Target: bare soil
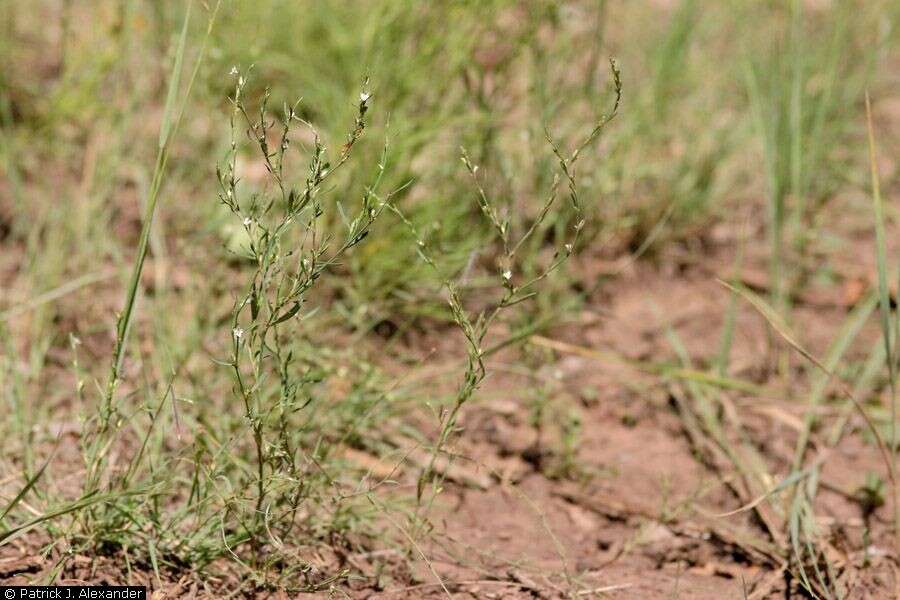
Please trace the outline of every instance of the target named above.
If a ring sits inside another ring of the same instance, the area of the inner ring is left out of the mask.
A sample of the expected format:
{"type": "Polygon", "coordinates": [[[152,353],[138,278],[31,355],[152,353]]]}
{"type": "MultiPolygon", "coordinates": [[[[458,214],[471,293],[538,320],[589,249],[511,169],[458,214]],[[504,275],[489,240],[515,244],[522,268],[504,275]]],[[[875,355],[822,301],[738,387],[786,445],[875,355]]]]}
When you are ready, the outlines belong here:
{"type": "MultiPolygon", "coordinates": [[[[459,452],[494,475],[495,484],[486,490],[451,485],[441,507],[440,532],[425,553],[454,597],[495,598],[576,597],[677,598],[772,598],[798,591],[797,581],[785,570],[782,556],[761,551],[752,539],[772,541],[752,510],[725,517],[715,516],[739,508],[745,501],[726,482],[741,478],[731,467],[710,455],[686,421],[684,384],[637,372],[609,356],[651,361],[674,360],[665,330],[670,326],[684,342],[695,364],[705,366],[717,351],[730,293],[714,279],[731,276],[729,252],[713,252],[711,257],[689,266],[638,266],[604,287],[604,293],[587,307],[581,324],[555,332],[553,340],[573,345],[548,369],[579,404],[584,421],[576,458],[580,469],[593,475],[580,480],[551,479],[536,469],[535,432],[524,420],[529,408],[497,401],[474,407],[465,414],[459,452]],[[604,351],[608,358],[577,355],[578,347],[604,351]]],[[[898,582],[890,528],[891,503],[866,516],[856,497],[867,472],[884,474],[884,466],[860,416],[851,412],[845,434],[836,446],[828,449],[823,438],[848,410],[845,402],[836,397],[821,408],[813,454],[823,453],[822,489],[816,499],[817,523],[828,539],[849,598],[895,598],[898,582]]],[[[735,411],[776,481],[788,475],[804,411],[808,384],[800,377],[787,389],[766,386],[775,376],[769,346],[782,347],[764,319],[747,306],[739,309],[731,374],[776,392],[769,398],[727,392],[722,409],[735,411]]],[[[855,286],[870,275],[857,269],[840,276],[840,282],[798,301],[795,325],[814,352],[821,356],[859,294],[855,286]]],[[[407,588],[406,597],[444,596],[445,592],[423,571],[424,584],[407,588]]],[[[854,359],[878,341],[876,329],[862,334],[854,359]]],[[[364,590],[359,597],[398,597],[397,589],[379,593],[364,590]]],[[[791,359],[791,369],[799,371],[802,360],[791,359]]],[[[760,283],[750,266],[744,276],[760,283]]]]}

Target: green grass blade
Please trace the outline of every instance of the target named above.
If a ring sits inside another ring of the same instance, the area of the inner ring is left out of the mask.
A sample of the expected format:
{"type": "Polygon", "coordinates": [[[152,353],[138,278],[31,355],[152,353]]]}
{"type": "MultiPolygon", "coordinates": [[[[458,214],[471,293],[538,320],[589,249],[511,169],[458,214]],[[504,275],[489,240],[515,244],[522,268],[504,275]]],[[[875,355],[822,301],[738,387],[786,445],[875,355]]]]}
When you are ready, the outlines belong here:
{"type": "Polygon", "coordinates": [[[754,293],[742,286],[734,286],[721,280],[717,281],[732,291],[736,291],[758,311],[791,347],[836,382],[841,392],[854,406],[867,425],[877,442],[890,477],[893,483],[895,479],[894,463],[883,437],[869,415],[849,388],[840,380],[834,377],[833,372],[826,367],[824,363],[812,354],[794,338],[789,329],[772,307],[754,293]]]}
{"type": "Polygon", "coordinates": [[[39,525],[45,522],[77,511],[99,503],[119,497],[128,496],[135,496],[146,494],[148,490],[135,490],[125,493],[100,494],[92,493],[84,495],[78,500],[49,511],[22,524],[12,528],[0,534],[0,546],[7,544],[39,525]]]}
{"type": "Polygon", "coordinates": [[[43,474],[49,463],[52,458],[52,454],[32,477],[28,478],[25,485],[7,505],[0,515],[0,525],[9,513],[16,505],[20,503],[25,496],[33,487],[43,474]]]}
{"type": "Polygon", "coordinates": [[[871,174],[872,195],[876,238],[876,251],[879,301],[882,333],[889,373],[889,380],[892,390],[892,396],[896,381],[893,357],[890,299],[890,295],[887,276],[887,258],[884,207],[880,191],[870,100],[866,93],[866,107],[869,155],[871,174]]]}
{"type": "Polygon", "coordinates": [[[839,331],[824,360],[824,365],[827,371],[819,371],[815,373],[808,401],[809,410],[804,421],[804,427],[801,433],[796,446],[793,468],[798,471],[801,467],[815,420],[815,415],[812,409],[820,404],[824,395],[831,377],[828,373],[832,373],[839,365],[844,355],[852,342],[858,335],[874,310],[877,301],[873,295],[858,304],[847,318],[839,331]]]}
{"type": "Polygon", "coordinates": [[[183,61],[192,6],[193,2],[191,0],[188,4],[176,52],[174,64],[168,90],[159,136],[159,148],[161,149],[167,146],[172,128],[173,124],[173,116],[175,112],[175,105],[180,83],[183,61]]]}
{"type": "MultiPolygon", "coordinates": [[[[896,393],[896,367],[893,355],[892,335],[893,329],[891,321],[890,295],[887,276],[887,260],[885,222],[883,201],[881,196],[870,99],[867,92],[865,97],[869,155],[876,240],[876,253],[878,277],[878,291],[883,342],[888,370],[890,391],[890,416],[891,420],[890,437],[892,468],[896,472],[897,432],[896,393]]],[[[898,492],[896,479],[892,483],[894,511],[895,550],[900,550],[900,505],[898,505],[898,492]]]]}

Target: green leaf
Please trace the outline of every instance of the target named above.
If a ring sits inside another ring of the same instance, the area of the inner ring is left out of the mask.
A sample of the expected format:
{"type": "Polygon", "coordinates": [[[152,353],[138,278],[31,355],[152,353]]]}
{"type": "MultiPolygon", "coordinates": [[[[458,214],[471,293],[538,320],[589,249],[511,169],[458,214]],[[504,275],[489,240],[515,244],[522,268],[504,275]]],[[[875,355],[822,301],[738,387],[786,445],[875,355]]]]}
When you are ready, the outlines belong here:
{"type": "Polygon", "coordinates": [[[173,121],[173,117],[178,90],[180,86],[180,81],[191,9],[193,3],[189,1],[176,52],[174,64],[170,81],[160,130],[159,143],[159,148],[164,148],[167,144],[172,127],[173,121]]]}
{"type": "Polygon", "coordinates": [[[295,302],[294,305],[278,318],[272,325],[276,325],[288,320],[294,316],[299,312],[301,306],[299,302],[295,302]]]}

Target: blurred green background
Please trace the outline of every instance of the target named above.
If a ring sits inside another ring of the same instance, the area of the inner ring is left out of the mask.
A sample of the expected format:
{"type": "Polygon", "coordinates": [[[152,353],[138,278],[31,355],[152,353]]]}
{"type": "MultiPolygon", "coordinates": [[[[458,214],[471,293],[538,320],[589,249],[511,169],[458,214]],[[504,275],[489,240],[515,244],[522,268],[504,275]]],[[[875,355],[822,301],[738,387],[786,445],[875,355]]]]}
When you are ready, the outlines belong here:
{"type": "MultiPolygon", "coordinates": [[[[374,96],[373,122],[352,178],[363,181],[389,139],[388,190],[407,184],[400,204],[444,242],[450,260],[462,265],[479,242],[479,222],[458,156],[463,145],[483,171],[494,199],[524,221],[533,216],[550,181],[553,159],[544,135],[545,128],[567,148],[610,106],[608,56],[617,58],[624,76],[624,115],[580,164],[582,194],[592,209],[588,250],[593,258],[661,247],[667,242],[695,244],[710,223],[751,202],[771,209],[771,223],[790,251],[840,187],[860,182],[860,99],[865,86],[889,85],[898,8],[891,2],[532,1],[373,2],[223,1],[197,87],[188,102],[165,188],[155,252],[212,254],[228,235],[226,214],[211,197],[212,172],[225,150],[231,66],[250,69],[255,93],[271,87],[273,106],[302,97],[301,112],[335,147],[352,118],[355,98],[368,76],[374,96]]],[[[3,2],[2,74],[3,199],[6,234],[26,248],[24,272],[36,292],[129,254],[134,241],[127,236],[149,177],[175,39],[185,16],[185,2],[96,1],[91,3],[38,1],[26,4],[3,2]]],[[[417,309],[407,296],[428,275],[403,241],[387,230],[353,257],[342,293],[374,320],[417,309]]],[[[189,53],[197,53],[211,7],[197,1],[192,14],[189,53]]]]}

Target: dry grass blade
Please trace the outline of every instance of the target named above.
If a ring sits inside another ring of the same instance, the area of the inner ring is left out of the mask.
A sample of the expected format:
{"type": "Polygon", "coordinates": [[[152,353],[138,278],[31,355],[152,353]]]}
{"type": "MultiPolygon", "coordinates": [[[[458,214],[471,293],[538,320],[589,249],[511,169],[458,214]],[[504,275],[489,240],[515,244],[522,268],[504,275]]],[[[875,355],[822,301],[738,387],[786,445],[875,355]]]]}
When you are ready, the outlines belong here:
{"type": "Polygon", "coordinates": [[[790,487],[807,477],[810,473],[810,469],[806,469],[802,471],[794,472],[769,491],[759,496],[750,502],[736,509],[726,512],[713,515],[718,518],[722,518],[732,516],[753,509],[770,497],[790,487]]]}
{"type": "Polygon", "coordinates": [[[726,389],[730,389],[758,395],[764,394],[763,388],[748,381],[736,378],[718,375],[695,369],[648,363],[643,361],[629,359],[616,353],[593,349],[549,338],[539,335],[532,335],[528,341],[534,345],[554,350],[558,352],[576,355],[595,360],[623,364],[644,372],[726,389]]]}
{"type": "Polygon", "coordinates": [[[840,391],[854,406],[875,438],[880,450],[890,478],[893,484],[896,479],[890,452],[879,430],[861,404],[848,387],[827,368],[824,364],[797,341],[777,313],[759,297],[741,286],[735,286],[721,280],[717,280],[720,284],[737,293],[752,305],[790,346],[824,373],[836,382],[840,391]]]}
{"type": "Polygon", "coordinates": [[[27,301],[14,305],[0,313],[0,321],[9,321],[18,316],[45,304],[54,302],[83,288],[108,279],[116,275],[114,271],[108,270],[82,275],[55,288],[42,293],[27,301]]]}

